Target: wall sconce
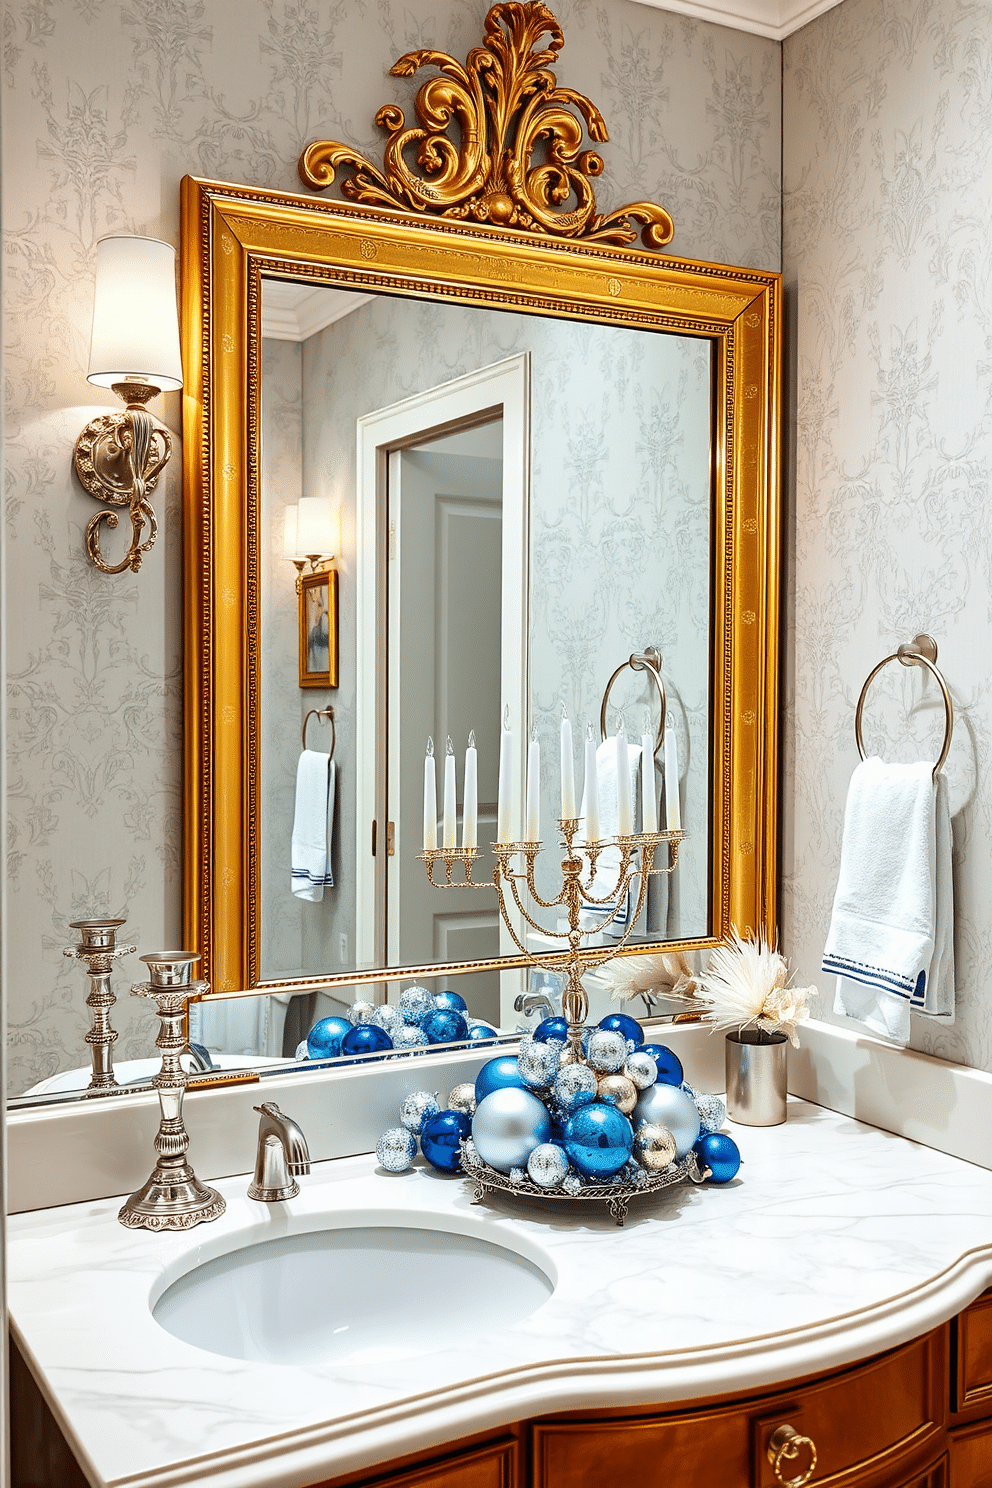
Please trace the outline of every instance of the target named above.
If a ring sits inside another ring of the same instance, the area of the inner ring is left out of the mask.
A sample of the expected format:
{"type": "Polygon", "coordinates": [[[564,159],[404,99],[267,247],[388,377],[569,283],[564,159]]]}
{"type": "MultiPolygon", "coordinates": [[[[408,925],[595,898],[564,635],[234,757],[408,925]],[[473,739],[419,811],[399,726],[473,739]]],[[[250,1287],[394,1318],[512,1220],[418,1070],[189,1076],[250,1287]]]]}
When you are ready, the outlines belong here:
{"type": "Polygon", "coordinates": [[[100,551],[100,524],[118,527],[118,511],[101,511],[86,525],[85,544],[90,559],[103,573],[136,572],[157,535],[157,520],[148,499],[172,453],[171,435],[156,423],[143,405],[161,392],[180,390],[183,382],[179,342],[174,247],[149,237],[107,236],[97,243],[96,279],[88,382],[112,389],[126,405],[125,412],[101,414],[87,424],[75,444],[74,465],[83,488],[97,500],[128,509],[132,531],[127,554],[116,566],[105,562],[100,551]],[[151,532],[141,541],[146,522],[151,532]]]}
{"type": "Polygon", "coordinates": [[[283,556],[294,564],[297,570],[296,593],[301,591],[303,572],[308,562],[311,573],[330,565],[340,545],[340,525],[339,514],[328,499],[319,497],[304,497],[296,504],[285,508],[284,521],[283,556]]]}

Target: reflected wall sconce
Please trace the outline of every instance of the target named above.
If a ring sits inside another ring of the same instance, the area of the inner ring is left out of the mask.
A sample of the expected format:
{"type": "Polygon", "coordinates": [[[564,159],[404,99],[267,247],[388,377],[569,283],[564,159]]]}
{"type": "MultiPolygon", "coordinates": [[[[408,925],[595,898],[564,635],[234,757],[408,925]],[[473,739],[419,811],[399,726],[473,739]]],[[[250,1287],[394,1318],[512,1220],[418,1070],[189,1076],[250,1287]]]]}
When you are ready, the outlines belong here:
{"type": "Polygon", "coordinates": [[[112,389],[125,404],[125,412],[100,414],[86,425],[75,444],[74,466],[82,486],[95,499],[116,508],[126,508],[132,529],[128,549],[119,564],[106,563],[100,549],[101,526],[118,527],[118,510],[102,510],[86,524],[85,543],[89,559],[105,574],[140,570],[142,558],[155,542],[159,525],[148,498],[172,453],[171,435],[155,421],[144,405],[162,391],[178,391],[183,383],[179,339],[175,270],[176,254],[172,245],[148,237],[108,236],[98,241],[90,361],[87,380],[95,385],[112,389]],[[146,523],[150,534],[142,541],[146,523]]]}
{"type": "Polygon", "coordinates": [[[297,504],[286,507],[284,515],[283,557],[293,563],[297,570],[296,589],[300,594],[305,567],[309,564],[311,574],[330,566],[340,547],[340,528],[339,515],[328,499],[320,497],[303,497],[297,504]]]}
{"type": "Polygon", "coordinates": [[[340,545],[340,519],[338,509],[326,498],[308,497],[285,509],[283,544],[283,556],[295,565],[299,621],[299,687],[337,688],[338,682],[338,573],[331,565],[340,545]]]}

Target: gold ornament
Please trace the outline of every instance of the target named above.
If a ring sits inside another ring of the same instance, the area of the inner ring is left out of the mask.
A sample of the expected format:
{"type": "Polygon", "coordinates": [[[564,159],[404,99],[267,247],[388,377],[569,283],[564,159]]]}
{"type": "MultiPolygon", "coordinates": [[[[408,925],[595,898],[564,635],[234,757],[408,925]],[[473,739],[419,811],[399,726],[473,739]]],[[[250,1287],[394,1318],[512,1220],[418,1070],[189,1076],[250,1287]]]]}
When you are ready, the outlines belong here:
{"type": "Polygon", "coordinates": [[[624,1075],[615,1073],[601,1076],[598,1081],[597,1093],[598,1099],[616,1107],[627,1116],[633,1111],[639,1092],[631,1080],[624,1075]]]}
{"type": "Polygon", "coordinates": [[[447,1104],[447,1110],[459,1111],[470,1117],[474,1114],[476,1102],[475,1086],[473,1082],[465,1082],[458,1085],[451,1090],[447,1104]]]}
{"type": "Polygon", "coordinates": [[[634,1155],[637,1162],[648,1171],[654,1173],[661,1172],[671,1164],[676,1155],[676,1142],[674,1136],[666,1127],[652,1123],[647,1123],[640,1127],[635,1136],[634,1155]]]}

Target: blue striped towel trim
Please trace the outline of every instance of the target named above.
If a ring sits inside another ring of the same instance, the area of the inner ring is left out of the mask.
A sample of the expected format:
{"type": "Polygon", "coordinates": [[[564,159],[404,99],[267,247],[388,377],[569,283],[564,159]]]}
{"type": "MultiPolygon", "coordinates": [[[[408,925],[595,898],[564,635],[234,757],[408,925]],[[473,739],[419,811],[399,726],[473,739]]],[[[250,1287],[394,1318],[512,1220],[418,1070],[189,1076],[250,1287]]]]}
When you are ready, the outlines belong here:
{"type": "Polygon", "coordinates": [[[824,955],[821,964],[821,970],[843,976],[864,985],[874,986],[911,1000],[917,993],[920,985],[919,977],[914,983],[909,977],[900,977],[895,973],[838,957],[824,955]]]}
{"type": "Polygon", "coordinates": [[[324,876],[314,875],[304,870],[292,869],[290,878],[294,881],[303,881],[312,885],[333,886],[333,877],[329,875],[324,876]]]}

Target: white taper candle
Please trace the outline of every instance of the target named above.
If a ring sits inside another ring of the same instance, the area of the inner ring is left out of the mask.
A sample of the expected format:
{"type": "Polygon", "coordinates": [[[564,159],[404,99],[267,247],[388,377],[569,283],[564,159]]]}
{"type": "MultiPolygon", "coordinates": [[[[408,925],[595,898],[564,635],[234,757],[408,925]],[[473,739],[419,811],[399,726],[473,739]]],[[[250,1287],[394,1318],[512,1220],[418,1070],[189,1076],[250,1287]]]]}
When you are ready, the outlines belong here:
{"type": "Polygon", "coordinates": [[[616,739],[616,767],[618,800],[617,827],[618,835],[630,835],[632,831],[632,806],[627,741],[622,719],[618,724],[616,739]]]}
{"type": "Polygon", "coordinates": [[[597,749],[591,724],[587,724],[585,747],[585,818],[584,835],[587,842],[598,842],[600,835],[599,812],[599,789],[597,763],[597,749]]]}
{"type": "Polygon", "coordinates": [[[434,850],[437,846],[437,817],[436,772],[433,739],[429,737],[424,766],[423,833],[423,850],[434,850]]]}
{"type": "Polygon", "coordinates": [[[446,743],[444,782],[443,829],[443,848],[453,848],[457,847],[456,832],[456,792],[455,761],[452,743],[449,736],[446,743]]]}
{"type": "Polygon", "coordinates": [[[657,800],[655,770],[654,738],[646,731],[642,736],[642,775],[641,779],[642,813],[641,831],[654,834],[658,828],[657,800]]]}
{"type": "Polygon", "coordinates": [[[477,847],[477,822],[478,804],[477,781],[477,753],[474,730],[469,735],[465,757],[464,774],[464,794],[462,844],[463,849],[473,849],[477,847]]]}
{"type": "Polygon", "coordinates": [[[503,725],[500,736],[497,818],[497,842],[508,843],[515,840],[513,833],[513,775],[514,737],[509,720],[509,706],[504,709],[503,725]]]}
{"type": "Polygon", "coordinates": [[[666,828],[670,831],[681,831],[681,820],[677,742],[674,729],[667,725],[664,737],[666,828]]]}
{"type": "Polygon", "coordinates": [[[532,738],[529,744],[526,795],[526,819],[524,839],[529,842],[540,842],[540,747],[537,738],[532,738]]]}
{"type": "Polygon", "coordinates": [[[576,813],[573,744],[571,724],[563,705],[560,735],[561,777],[561,819],[575,819],[576,813]]]}

